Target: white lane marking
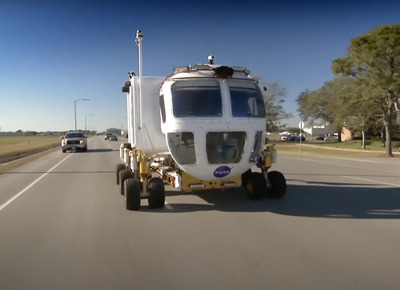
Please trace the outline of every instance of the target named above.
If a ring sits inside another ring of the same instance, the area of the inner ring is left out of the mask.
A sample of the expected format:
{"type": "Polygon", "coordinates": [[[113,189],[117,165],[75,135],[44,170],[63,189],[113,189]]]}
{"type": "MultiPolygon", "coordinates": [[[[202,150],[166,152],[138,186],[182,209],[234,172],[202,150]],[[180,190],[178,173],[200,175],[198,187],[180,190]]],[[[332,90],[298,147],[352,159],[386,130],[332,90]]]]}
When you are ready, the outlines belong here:
{"type": "MultiPolygon", "coordinates": [[[[354,166],[350,165],[333,163],[321,161],[311,160],[300,158],[293,158],[285,156],[285,158],[291,159],[294,160],[299,160],[304,161],[317,163],[329,165],[339,166],[351,168],[362,169],[366,170],[383,172],[388,173],[399,173],[395,171],[383,170],[374,168],[364,167],[354,166]]],[[[282,155],[281,158],[283,157],[282,155]]]]}
{"type": "Polygon", "coordinates": [[[170,210],[172,210],[173,209],[171,205],[166,202],[165,203],[165,207],[170,210]]]}
{"type": "Polygon", "coordinates": [[[377,181],[375,180],[362,178],[350,176],[346,176],[342,175],[341,177],[352,179],[354,179],[364,181],[370,182],[378,184],[389,185],[389,186],[400,187],[400,184],[389,183],[387,182],[377,181]]]}
{"type": "Polygon", "coordinates": [[[45,173],[35,180],[30,184],[14,196],[6,202],[0,206],[0,211],[2,210],[10,204],[16,199],[37,183],[61,164],[67,159],[74,154],[70,154],[67,156],[50,169],[45,173]]]}

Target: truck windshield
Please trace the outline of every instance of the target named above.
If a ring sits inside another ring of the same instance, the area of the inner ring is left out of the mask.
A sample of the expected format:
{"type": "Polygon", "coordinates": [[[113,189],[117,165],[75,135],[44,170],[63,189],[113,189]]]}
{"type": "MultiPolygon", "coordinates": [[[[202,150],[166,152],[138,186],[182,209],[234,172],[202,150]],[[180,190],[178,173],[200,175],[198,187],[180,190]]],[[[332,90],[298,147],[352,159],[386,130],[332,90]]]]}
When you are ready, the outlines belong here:
{"type": "Polygon", "coordinates": [[[222,117],[222,100],[220,88],[218,81],[210,80],[186,80],[184,81],[177,81],[171,86],[171,90],[173,107],[173,113],[176,118],[208,117],[222,117]]]}
{"type": "Polygon", "coordinates": [[[262,93],[257,84],[251,81],[244,81],[232,80],[228,82],[230,94],[232,109],[232,117],[257,118],[265,118],[265,112],[264,101],[262,93]]]}
{"type": "Polygon", "coordinates": [[[65,135],[65,138],[82,138],[85,136],[81,133],[69,133],[65,135]]]}

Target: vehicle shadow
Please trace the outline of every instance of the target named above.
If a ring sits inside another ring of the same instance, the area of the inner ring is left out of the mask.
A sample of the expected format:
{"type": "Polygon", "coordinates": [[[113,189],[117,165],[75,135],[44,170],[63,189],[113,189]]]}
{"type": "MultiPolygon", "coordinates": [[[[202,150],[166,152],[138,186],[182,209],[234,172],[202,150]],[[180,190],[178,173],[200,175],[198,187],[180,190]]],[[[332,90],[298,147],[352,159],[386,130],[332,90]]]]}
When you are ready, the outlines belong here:
{"type": "MultiPolygon", "coordinates": [[[[193,193],[193,195],[198,196],[209,204],[202,204],[175,203],[173,198],[168,198],[173,196],[182,195],[182,192],[167,192],[167,201],[172,208],[163,210],[162,213],[183,213],[199,211],[246,212],[268,212],[277,214],[301,217],[328,218],[380,219],[400,219],[400,188],[391,188],[380,186],[376,187],[356,185],[345,183],[326,183],[324,184],[288,185],[287,195],[282,200],[276,200],[267,198],[263,200],[255,201],[247,199],[243,190],[238,189],[220,192],[212,191],[193,193]]],[[[160,212],[160,210],[152,210],[144,206],[141,212],[153,213],[160,212]]]]}
{"type": "Polygon", "coordinates": [[[97,153],[106,152],[110,152],[115,151],[111,148],[100,148],[102,149],[98,148],[100,149],[89,149],[85,152],[82,153],[97,153]]]}

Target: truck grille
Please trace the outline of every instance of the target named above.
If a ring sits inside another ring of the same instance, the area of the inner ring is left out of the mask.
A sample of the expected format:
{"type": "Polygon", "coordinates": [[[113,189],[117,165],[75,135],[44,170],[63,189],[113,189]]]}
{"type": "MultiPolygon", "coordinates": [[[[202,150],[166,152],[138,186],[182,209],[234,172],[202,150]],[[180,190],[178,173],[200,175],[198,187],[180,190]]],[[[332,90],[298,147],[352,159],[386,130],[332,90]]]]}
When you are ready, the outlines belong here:
{"type": "Polygon", "coordinates": [[[79,141],[67,141],[67,144],[79,144],[79,141]]]}

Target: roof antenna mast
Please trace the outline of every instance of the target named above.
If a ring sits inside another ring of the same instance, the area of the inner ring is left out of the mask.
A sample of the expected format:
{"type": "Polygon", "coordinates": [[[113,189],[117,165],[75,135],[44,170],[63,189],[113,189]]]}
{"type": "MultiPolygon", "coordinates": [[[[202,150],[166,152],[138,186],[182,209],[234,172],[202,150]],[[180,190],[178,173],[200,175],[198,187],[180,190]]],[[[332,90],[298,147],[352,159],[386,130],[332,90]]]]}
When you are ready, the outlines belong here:
{"type": "Polygon", "coordinates": [[[142,110],[142,78],[143,74],[142,69],[142,43],[143,35],[141,30],[137,30],[136,34],[136,38],[135,41],[138,46],[138,55],[139,61],[138,59],[139,71],[139,118],[140,118],[139,125],[139,129],[141,129],[143,125],[142,110]]]}

